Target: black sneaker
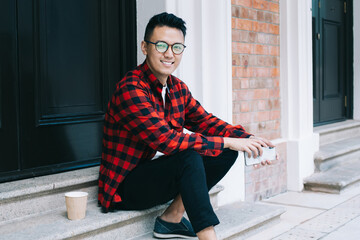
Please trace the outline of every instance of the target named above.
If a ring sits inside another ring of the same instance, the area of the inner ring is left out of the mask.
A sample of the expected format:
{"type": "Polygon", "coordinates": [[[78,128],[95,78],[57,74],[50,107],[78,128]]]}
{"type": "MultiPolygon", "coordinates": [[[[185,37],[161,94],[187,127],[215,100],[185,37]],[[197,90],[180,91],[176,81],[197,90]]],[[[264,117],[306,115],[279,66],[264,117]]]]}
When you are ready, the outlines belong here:
{"type": "Polygon", "coordinates": [[[189,221],[183,217],[180,223],[172,223],[164,221],[158,217],[157,216],[155,223],[154,230],[153,235],[154,233],[154,237],[163,239],[172,238],[187,238],[187,239],[196,237],[196,235],[189,221]]]}

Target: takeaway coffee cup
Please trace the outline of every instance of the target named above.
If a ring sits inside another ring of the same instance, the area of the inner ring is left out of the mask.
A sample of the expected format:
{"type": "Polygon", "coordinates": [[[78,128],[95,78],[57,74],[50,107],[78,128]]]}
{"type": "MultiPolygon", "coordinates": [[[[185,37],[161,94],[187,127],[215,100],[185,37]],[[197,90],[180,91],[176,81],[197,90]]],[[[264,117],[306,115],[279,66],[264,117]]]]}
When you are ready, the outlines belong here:
{"type": "Polygon", "coordinates": [[[82,219],[85,217],[86,213],[87,199],[88,193],[84,192],[69,192],[65,194],[65,197],[67,212],[68,219],[73,220],[77,220],[82,219]]]}

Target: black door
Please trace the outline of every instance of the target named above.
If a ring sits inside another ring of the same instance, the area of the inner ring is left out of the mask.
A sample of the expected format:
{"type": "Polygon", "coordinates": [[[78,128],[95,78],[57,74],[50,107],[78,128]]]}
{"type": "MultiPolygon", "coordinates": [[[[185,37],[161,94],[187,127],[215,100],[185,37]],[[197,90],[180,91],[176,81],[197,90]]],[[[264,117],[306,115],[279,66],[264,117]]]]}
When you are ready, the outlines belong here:
{"type": "MultiPolygon", "coordinates": [[[[116,83],[125,72],[136,65],[136,16],[135,1],[74,0],[7,0],[0,3],[8,7],[7,19],[1,26],[10,36],[3,49],[12,62],[5,65],[1,75],[1,117],[2,122],[0,135],[1,155],[0,180],[4,181],[66,170],[98,164],[101,154],[101,145],[103,118],[107,103],[116,83]],[[3,149],[8,153],[5,159],[3,149]]],[[[8,62],[2,55],[2,62],[8,62]]]]}
{"type": "Polygon", "coordinates": [[[347,41],[348,36],[346,16],[346,12],[347,8],[345,0],[313,0],[313,69],[314,123],[315,125],[344,120],[348,117],[347,106],[347,101],[349,101],[347,88],[349,80],[346,70],[347,65],[351,64],[348,58],[347,51],[347,41]]]}

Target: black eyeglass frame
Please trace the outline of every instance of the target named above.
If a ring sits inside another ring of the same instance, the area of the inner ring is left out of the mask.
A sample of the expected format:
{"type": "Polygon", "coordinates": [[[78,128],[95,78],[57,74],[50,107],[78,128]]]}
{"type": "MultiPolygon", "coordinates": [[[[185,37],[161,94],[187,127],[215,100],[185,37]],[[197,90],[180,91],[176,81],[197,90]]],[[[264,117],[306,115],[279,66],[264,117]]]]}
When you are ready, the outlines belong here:
{"type": "Polygon", "coordinates": [[[155,49],[159,52],[161,53],[165,53],[169,48],[170,46],[172,51],[175,55],[179,55],[183,53],[186,47],[184,44],[180,43],[175,43],[171,45],[165,42],[166,41],[161,41],[153,42],[146,40],[144,40],[145,42],[150,43],[155,45],[155,49]],[[173,46],[177,44],[179,44],[183,46],[184,47],[182,51],[183,52],[177,53],[175,53],[173,49],[173,46]],[[158,50],[156,46],[157,46],[158,43],[165,43],[167,46],[166,50],[162,52],[158,50]]]}

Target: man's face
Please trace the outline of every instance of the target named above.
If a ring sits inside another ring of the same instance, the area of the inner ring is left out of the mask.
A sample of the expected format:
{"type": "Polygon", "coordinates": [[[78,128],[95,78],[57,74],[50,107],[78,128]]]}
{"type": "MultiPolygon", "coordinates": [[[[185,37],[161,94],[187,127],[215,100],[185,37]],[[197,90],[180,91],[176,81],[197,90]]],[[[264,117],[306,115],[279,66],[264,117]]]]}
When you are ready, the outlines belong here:
{"type": "Polygon", "coordinates": [[[163,84],[165,84],[168,76],[174,72],[178,66],[182,58],[182,54],[178,55],[173,53],[170,45],[173,45],[175,43],[180,43],[184,44],[184,37],[182,31],[176,28],[167,27],[166,25],[161,27],[155,27],[155,28],[151,36],[148,40],[155,43],[160,41],[166,42],[169,46],[166,52],[162,53],[157,51],[154,44],[143,42],[141,43],[141,47],[142,51],[146,57],[146,61],[149,67],[152,72],[159,80],[163,84]]]}

